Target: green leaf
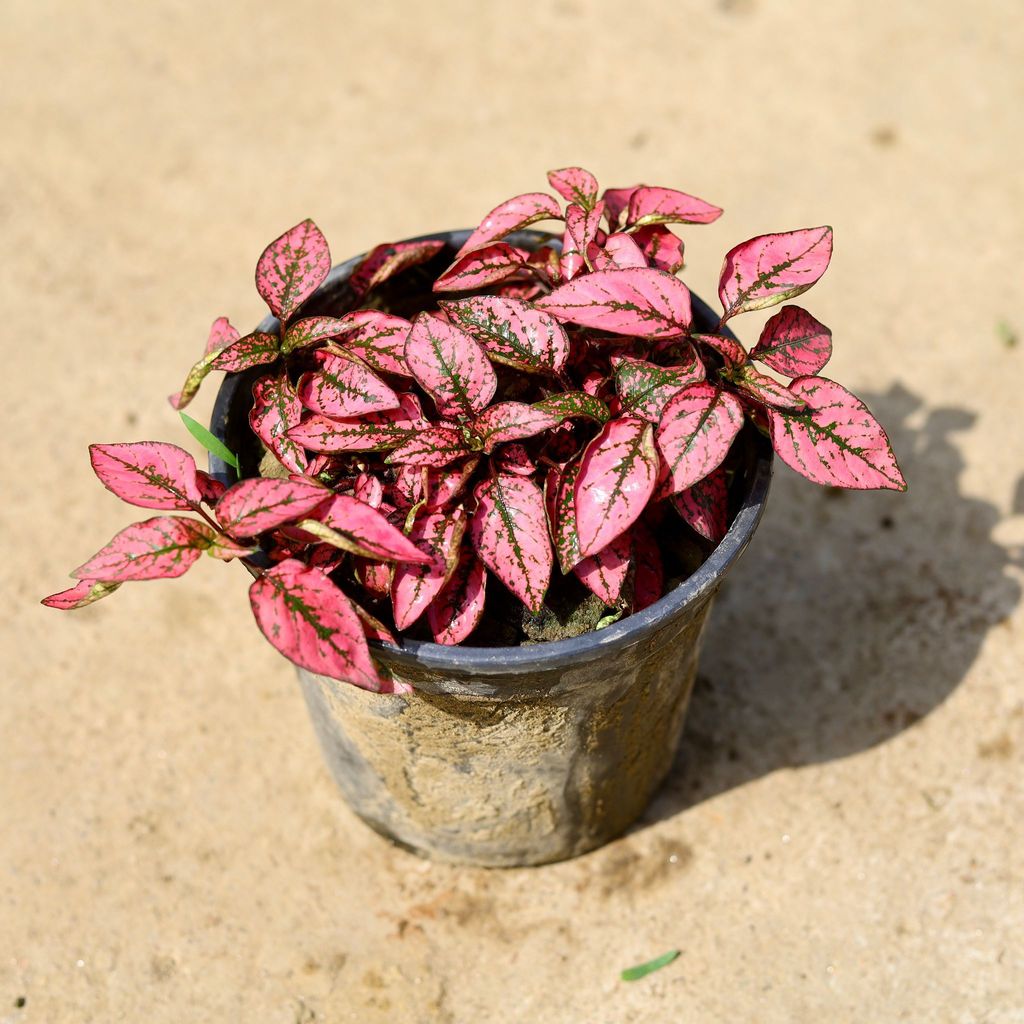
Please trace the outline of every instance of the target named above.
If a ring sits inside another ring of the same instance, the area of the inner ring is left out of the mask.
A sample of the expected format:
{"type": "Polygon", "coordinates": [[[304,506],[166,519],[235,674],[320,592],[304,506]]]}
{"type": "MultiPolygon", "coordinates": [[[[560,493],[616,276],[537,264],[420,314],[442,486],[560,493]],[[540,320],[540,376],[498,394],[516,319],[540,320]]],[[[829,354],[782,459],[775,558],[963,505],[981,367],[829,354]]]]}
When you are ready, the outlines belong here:
{"type": "Polygon", "coordinates": [[[240,466],[237,456],[233,453],[214,435],[205,427],[193,418],[183,412],[178,412],[188,432],[208,451],[221,459],[240,474],[240,466]]]}
{"type": "Polygon", "coordinates": [[[680,950],[671,950],[656,958],[644,963],[622,971],[621,976],[622,981],[633,981],[638,980],[666,966],[679,957],[680,950]]]}

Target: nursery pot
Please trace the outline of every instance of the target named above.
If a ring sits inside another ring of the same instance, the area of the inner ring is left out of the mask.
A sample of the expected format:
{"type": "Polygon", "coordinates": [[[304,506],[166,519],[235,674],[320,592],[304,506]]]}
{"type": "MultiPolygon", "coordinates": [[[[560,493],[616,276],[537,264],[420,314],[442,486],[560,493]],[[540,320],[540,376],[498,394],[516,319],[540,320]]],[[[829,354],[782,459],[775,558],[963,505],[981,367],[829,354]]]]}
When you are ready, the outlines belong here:
{"type": "MultiPolygon", "coordinates": [[[[376,694],[300,669],[298,675],[327,764],[352,810],[375,830],[408,849],[437,859],[488,866],[536,865],[583,854],[620,834],[640,816],[672,765],[695,675],[703,632],[715,593],[749,541],[762,514],[771,476],[771,450],[752,429],[744,440],[750,455],[733,488],[731,524],[725,537],[696,572],[647,609],[578,638],[514,647],[447,646],[408,640],[397,648],[374,641],[369,645],[382,670],[415,687],[411,695],[376,694]]],[[[215,404],[211,429],[237,452],[252,444],[246,420],[257,370],[226,377],[215,404]]],[[[391,307],[399,313],[402,295],[421,288],[449,263],[469,232],[459,231],[430,235],[447,245],[429,265],[404,272],[380,289],[391,289],[391,307]]],[[[346,300],[347,280],[361,256],[335,267],[303,313],[336,313],[346,300]]],[[[694,296],[694,320],[698,329],[713,330],[718,318],[694,296]]],[[[513,244],[535,247],[550,236],[527,230],[511,237],[513,244]]],[[[214,457],[210,471],[225,484],[235,482],[234,470],[214,457]]],[[[269,317],[259,328],[273,331],[277,323],[269,317]]]]}

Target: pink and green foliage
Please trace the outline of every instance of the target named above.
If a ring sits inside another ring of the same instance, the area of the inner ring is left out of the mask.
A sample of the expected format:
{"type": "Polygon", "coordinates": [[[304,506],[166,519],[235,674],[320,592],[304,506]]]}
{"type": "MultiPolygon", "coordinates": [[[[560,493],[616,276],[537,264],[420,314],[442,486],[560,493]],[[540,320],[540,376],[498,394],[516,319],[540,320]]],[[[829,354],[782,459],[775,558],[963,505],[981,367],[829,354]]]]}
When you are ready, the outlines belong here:
{"type": "Polygon", "coordinates": [[[706,551],[726,535],[749,448],[735,448],[745,422],[767,436],[782,460],[818,484],[853,488],[906,489],[885,433],[859,399],[820,375],[832,352],[831,331],[799,306],[785,305],[769,319],[749,352],[725,326],[736,316],[791,300],[819,280],[831,257],[832,233],[827,226],[758,236],[729,250],[720,277],[721,318],[696,330],[690,292],[676,274],[683,267],[683,242],[675,228],[717,220],[721,208],[677,190],[642,185],[603,190],[585,169],[568,166],[547,175],[552,192],[525,193],[495,207],[456,251],[440,239],[378,245],[359,262],[346,284],[307,303],[331,270],[328,244],[313,221],[303,221],[270,244],[257,262],[256,287],[276,319],[242,338],[225,317],[214,322],[201,355],[171,404],[182,409],[212,370],[249,374],[253,382],[244,478],[230,487],[201,471],[182,448],[159,442],[92,445],[91,462],[100,481],[125,502],[163,513],[128,527],[74,573],[77,584],[43,600],[57,609],[84,607],[131,581],[180,576],[205,554],[241,564],[254,578],[249,595],[258,627],[279,652],[305,668],[372,690],[390,692],[395,686],[374,661],[371,645],[420,636],[445,644],[465,644],[489,621],[539,614],[554,597],[574,591],[607,606],[611,617],[638,612],[656,602],[681,566],[671,547],[680,530],[706,551]],[[514,235],[539,220],[560,222],[554,234],[514,235]],[[327,310],[324,295],[341,296],[327,310]]]}

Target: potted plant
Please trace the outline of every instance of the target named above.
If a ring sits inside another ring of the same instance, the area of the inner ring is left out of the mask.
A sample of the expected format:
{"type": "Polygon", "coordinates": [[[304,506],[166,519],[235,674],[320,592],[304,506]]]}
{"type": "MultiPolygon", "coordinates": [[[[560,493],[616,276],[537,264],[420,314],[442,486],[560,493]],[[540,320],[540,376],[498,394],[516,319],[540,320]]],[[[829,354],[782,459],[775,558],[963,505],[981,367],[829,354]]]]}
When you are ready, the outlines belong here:
{"type": "Polygon", "coordinates": [[[369,824],[405,846],[446,859],[494,865],[541,863],[581,853],[620,833],[639,815],[670,766],[695,673],[700,636],[714,593],[757,526],[770,479],[771,452],[818,484],[857,488],[906,488],[884,431],[858,398],[819,374],[831,354],[831,332],[798,305],[783,305],[748,352],[728,328],[734,316],[794,299],[817,281],[829,264],[833,234],[828,226],[757,236],[727,252],[719,284],[720,316],[691,294],[679,277],[684,245],[669,225],[710,223],[721,209],[673,189],[643,186],[602,192],[589,171],[568,167],[547,175],[554,193],[522,194],[492,209],[477,228],[384,245],[333,269],[324,235],[307,219],[270,244],[259,259],[255,282],[272,315],[244,337],[221,317],[172,405],[184,409],[210,370],[227,371],[209,432],[191,420],[189,427],[214,454],[207,474],[180,447],[160,442],[91,445],[92,464],[102,483],[125,501],[160,513],[128,527],[72,574],[79,583],[43,602],[56,608],[82,607],[133,581],[180,576],[204,554],[244,566],[255,620],[266,638],[296,666],[328,764],[351,805],[369,824]],[[530,228],[541,220],[565,221],[558,235],[530,228]]]}

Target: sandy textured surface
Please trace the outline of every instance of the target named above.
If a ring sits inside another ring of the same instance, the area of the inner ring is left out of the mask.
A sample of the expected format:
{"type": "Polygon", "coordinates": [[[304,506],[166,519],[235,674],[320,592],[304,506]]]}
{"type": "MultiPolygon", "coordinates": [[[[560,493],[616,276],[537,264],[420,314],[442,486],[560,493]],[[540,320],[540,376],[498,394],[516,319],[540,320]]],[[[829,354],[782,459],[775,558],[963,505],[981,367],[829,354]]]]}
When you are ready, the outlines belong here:
{"type": "Polygon", "coordinates": [[[0,76],[5,379],[3,677],[0,742],[0,1022],[530,1022],[534,1024],[705,1022],[1024,1022],[1024,719],[1021,545],[1024,540],[1024,352],[997,325],[1024,334],[1024,178],[1021,173],[1024,32],[1017,3],[720,0],[694,3],[171,3],[3,0],[0,76]],[[781,470],[763,526],[718,605],[677,770],[641,825],[623,840],[570,864],[498,873],[433,866],[384,843],[345,811],[322,764],[292,671],[258,635],[246,605],[242,572],[209,562],[175,583],[130,586],[95,608],[64,616],[35,604],[131,516],[90,475],[88,441],[187,438],[166,402],[219,313],[244,326],[263,316],[250,276],[263,243],[304,216],[316,217],[340,259],[380,241],[474,223],[499,198],[544,186],[544,170],[574,161],[591,167],[607,185],[642,180],[684,188],[727,208],[719,224],[687,231],[690,285],[709,295],[724,249],[759,232],[831,222],[837,257],[807,305],[835,330],[834,375],[866,398],[890,430],[912,491],[833,497],[781,470]],[[620,969],[673,948],[682,950],[674,965],[633,985],[617,980],[620,969]]]}

